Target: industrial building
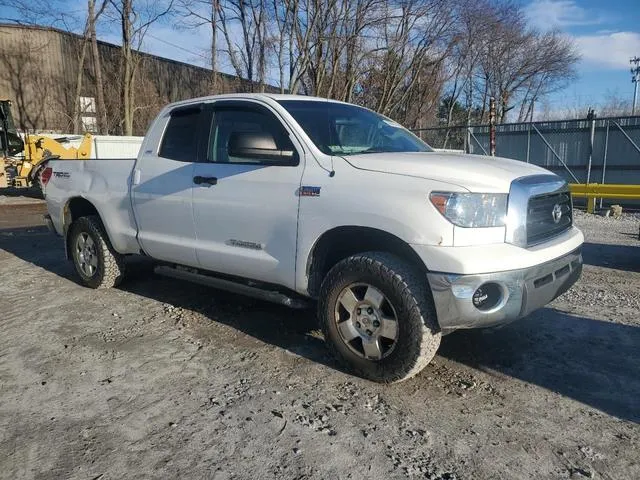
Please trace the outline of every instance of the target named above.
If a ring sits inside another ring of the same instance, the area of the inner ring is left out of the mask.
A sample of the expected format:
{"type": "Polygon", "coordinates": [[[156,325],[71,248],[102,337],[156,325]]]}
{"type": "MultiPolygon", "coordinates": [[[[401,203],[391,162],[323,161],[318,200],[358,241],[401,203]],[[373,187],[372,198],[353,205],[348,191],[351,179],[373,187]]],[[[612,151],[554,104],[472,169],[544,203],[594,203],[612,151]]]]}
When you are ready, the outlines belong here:
{"type": "MultiPolygon", "coordinates": [[[[0,97],[12,100],[16,126],[23,131],[50,131],[54,132],[96,131],[96,112],[95,103],[96,91],[95,72],[92,56],[87,48],[83,69],[79,68],[84,36],[53,28],[0,23],[0,97]],[[79,108],[74,107],[79,97],[79,108]]],[[[135,103],[134,134],[143,135],[149,123],[163,105],[174,101],[206,95],[251,89],[251,85],[231,75],[218,73],[217,92],[212,91],[212,70],[144,53],[136,53],[139,61],[135,85],[135,103]]],[[[122,123],[120,82],[121,46],[98,40],[104,83],[105,108],[107,112],[108,134],[122,134],[122,123]]]]}

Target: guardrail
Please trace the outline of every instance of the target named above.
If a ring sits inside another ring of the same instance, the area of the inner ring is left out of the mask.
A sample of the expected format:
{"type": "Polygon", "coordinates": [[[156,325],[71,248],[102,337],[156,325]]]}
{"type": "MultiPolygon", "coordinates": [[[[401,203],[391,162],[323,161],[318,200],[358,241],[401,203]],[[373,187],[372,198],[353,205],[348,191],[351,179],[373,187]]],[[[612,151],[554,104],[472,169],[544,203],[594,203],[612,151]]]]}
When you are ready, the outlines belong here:
{"type": "Polygon", "coordinates": [[[587,198],[587,212],[594,213],[595,209],[595,203],[597,198],[629,200],[640,200],[640,185],[605,184],[591,183],[587,184],[569,184],[571,193],[574,198],[587,198]]]}

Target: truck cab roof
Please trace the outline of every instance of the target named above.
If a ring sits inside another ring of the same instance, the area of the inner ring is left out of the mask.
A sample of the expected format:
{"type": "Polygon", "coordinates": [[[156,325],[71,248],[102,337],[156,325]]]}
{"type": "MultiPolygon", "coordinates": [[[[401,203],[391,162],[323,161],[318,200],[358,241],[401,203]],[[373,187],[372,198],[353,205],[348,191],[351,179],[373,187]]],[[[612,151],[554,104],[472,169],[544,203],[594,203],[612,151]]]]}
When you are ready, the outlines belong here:
{"type": "Polygon", "coordinates": [[[176,102],[169,104],[166,108],[170,109],[176,106],[215,101],[216,100],[232,99],[243,100],[252,100],[295,101],[308,101],[329,102],[333,103],[346,104],[346,102],[320,97],[291,94],[264,93],[232,93],[228,94],[223,94],[207,96],[176,102]]]}

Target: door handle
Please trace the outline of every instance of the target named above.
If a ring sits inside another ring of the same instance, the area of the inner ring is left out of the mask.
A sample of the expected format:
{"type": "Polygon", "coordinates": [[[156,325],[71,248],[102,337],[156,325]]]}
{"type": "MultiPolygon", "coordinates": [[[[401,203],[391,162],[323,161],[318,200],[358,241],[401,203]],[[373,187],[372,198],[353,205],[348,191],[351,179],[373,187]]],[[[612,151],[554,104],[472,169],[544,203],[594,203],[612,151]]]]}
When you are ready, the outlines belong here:
{"type": "Polygon", "coordinates": [[[218,178],[214,177],[195,176],[193,179],[194,184],[202,185],[200,184],[216,185],[217,183],[217,179],[218,178]]]}

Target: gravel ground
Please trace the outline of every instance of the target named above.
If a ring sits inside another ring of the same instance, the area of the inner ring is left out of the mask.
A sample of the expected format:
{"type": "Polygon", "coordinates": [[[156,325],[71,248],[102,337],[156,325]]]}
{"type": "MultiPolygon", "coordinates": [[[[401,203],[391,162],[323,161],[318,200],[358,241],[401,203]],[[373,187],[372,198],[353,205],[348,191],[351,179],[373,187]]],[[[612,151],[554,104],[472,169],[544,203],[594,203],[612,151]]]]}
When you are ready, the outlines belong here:
{"type": "Polygon", "coordinates": [[[29,204],[34,204],[43,205],[43,200],[42,193],[36,188],[21,188],[19,189],[10,187],[8,188],[0,188],[0,206],[4,207],[5,206],[29,204]]]}
{"type": "Polygon", "coordinates": [[[612,219],[578,215],[576,222],[586,233],[584,275],[577,285],[552,305],[504,328],[457,332],[444,338],[438,356],[417,378],[392,387],[373,384],[342,372],[326,354],[312,311],[292,310],[153,275],[147,263],[136,263],[133,276],[119,290],[95,291],[80,287],[63,255],[62,242],[39,225],[43,204],[0,207],[0,478],[12,479],[231,478],[343,479],[378,478],[478,479],[577,478],[640,479],[640,247],[637,218],[612,219]]]}

